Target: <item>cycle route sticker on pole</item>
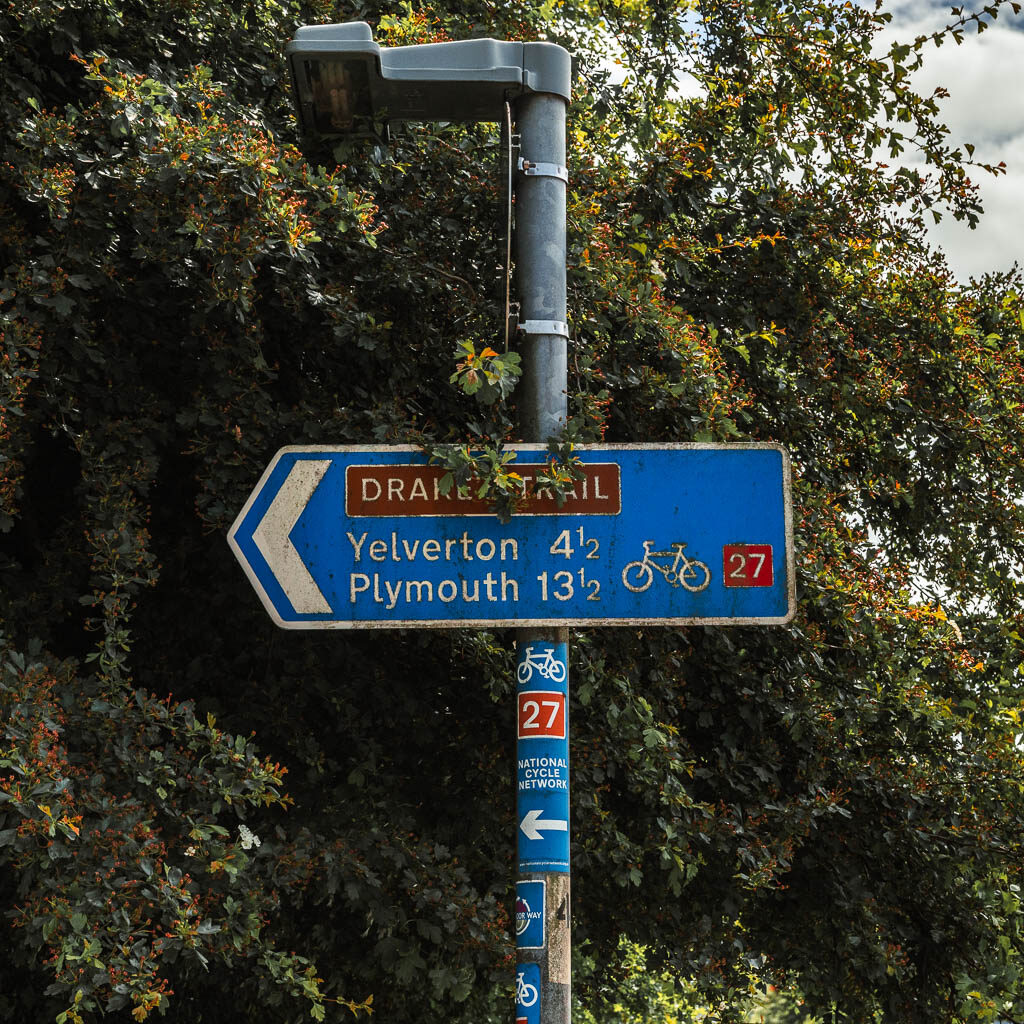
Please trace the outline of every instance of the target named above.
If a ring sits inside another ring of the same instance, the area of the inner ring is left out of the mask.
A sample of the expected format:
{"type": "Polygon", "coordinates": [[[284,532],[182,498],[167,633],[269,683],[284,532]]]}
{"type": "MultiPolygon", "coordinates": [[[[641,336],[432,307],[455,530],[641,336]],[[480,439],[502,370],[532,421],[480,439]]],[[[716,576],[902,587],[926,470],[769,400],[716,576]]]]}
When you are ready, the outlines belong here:
{"type": "Polygon", "coordinates": [[[785,450],[772,444],[589,445],[577,447],[582,477],[560,507],[553,496],[533,494],[531,484],[548,455],[543,445],[518,445],[513,465],[529,495],[509,521],[502,524],[484,499],[445,490],[445,470],[412,446],[298,446],[281,449],[273,458],[229,532],[228,541],[272,619],[283,628],[331,628],[687,624],[782,624],[795,614],[795,595],[789,460],[785,450]]]}
{"type": "Polygon", "coordinates": [[[518,867],[520,874],[556,872],[569,873],[569,774],[567,644],[537,642],[520,647],[517,669],[517,776],[518,867]]]}
{"type": "Polygon", "coordinates": [[[546,881],[541,880],[520,880],[516,882],[515,928],[517,949],[542,949],[545,944],[545,917],[546,881]]]}
{"type": "Polygon", "coordinates": [[[518,964],[516,968],[516,1012],[515,1016],[516,1024],[540,1024],[540,965],[532,962],[518,964]]]}

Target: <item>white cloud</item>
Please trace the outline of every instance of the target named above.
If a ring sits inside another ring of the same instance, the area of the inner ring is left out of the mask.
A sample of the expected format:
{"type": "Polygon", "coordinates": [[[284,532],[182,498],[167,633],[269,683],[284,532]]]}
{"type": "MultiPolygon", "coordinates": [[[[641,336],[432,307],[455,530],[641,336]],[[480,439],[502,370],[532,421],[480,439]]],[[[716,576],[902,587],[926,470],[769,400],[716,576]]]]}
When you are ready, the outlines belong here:
{"type": "Polygon", "coordinates": [[[986,271],[1008,270],[1015,260],[1024,262],[1024,137],[1019,136],[1010,143],[1000,147],[999,159],[1005,160],[1009,168],[1007,174],[994,179],[987,175],[979,179],[984,213],[978,228],[972,231],[963,223],[958,223],[948,216],[931,230],[931,237],[945,252],[950,265],[962,281],[973,275],[979,277],[986,271]]]}
{"type": "MultiPolygon", "coordinates": [[[[1007,269],[1018,259],[1024,260],[1024,42],[1024,15],[1015,17],[1007,6],[982,34],[977,34],[976,27],[969,27],[960,46],[948,38],[941,47],[925,44],[923,66],[915,75],[915,87],[925,96],[941,85],[951,94],[941,101],[941,119],[950,129],[953,145],[974,144],[976,160],[990,164],[1007,163],[1007,173],[996,178],[980,170],[970,176],[978,184],[985,212],[976,231],[948,216],[931,231],[930,238],[943,249],[954,272],[962,280],[990,271],[1007,269]]],[[[910,41],[917,35],[929,34],[955,20],[948,5],[920,0],[893,0],[887,7],[894,19],[879,42],[910,41]]]]}

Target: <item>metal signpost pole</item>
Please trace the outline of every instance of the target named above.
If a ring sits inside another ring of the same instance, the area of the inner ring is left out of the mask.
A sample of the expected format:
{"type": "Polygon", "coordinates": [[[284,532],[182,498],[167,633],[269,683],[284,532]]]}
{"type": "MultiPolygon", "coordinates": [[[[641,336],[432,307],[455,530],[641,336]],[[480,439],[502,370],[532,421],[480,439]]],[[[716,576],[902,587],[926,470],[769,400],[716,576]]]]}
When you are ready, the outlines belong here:
{"type": "MultiPolygon", "coordinates": [[[[753,444],[583,445],[578,448],[584,474],[562,507],[543,495],[531,497],[513,523],[501,523],[486,503],[440,493],[441,468],[410,446],[288,446],[274,456],[230,530],[228,540],[269,614],[280,627],[295,629],[434,627],[517,627],[517,835],[515,1024],[570,1024],[571,1008],[568,624],[783,624],[796,614],[789,455],[776,445],[753,444]]],[[[286,48],[303,138],[317,146],[384,121],[494,121],[504,119],[511,96],[520,140],[516,196],[516,265],[523,372],[519,392],[522,470],[535,472],[544,444],[559,433],[567,418],[566,111],[571,92],[571,56],[556,44],[479,39],[390,48],[375,44],[368,23],[302,26],[286,48]]]]}
{"type": "MultiPolygon", "coordinates": [[[[517,638],[517,759],[516,1024],[569,1024],[571,1012],[568,701],[568,630],[563,628],[520,629],[517,638]]],[[[517,99],[514,110],[520,141],[516,196],[516,261],[523,374],[520,385],[519,411],[522,439],[531,442],[546,442],[563,428],[567,416],[566,155],[566,100],[557,94],[531,93],[517,99]]]]}

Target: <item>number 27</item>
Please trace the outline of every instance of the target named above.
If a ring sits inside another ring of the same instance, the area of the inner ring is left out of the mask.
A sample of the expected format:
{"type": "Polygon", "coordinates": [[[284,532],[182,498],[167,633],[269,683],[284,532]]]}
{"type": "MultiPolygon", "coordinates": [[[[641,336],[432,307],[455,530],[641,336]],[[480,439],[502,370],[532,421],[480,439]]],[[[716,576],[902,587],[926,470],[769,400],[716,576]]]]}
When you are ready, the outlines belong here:
{"type": "Polygon", "coordinates": [[[542,728],[538,721],[542,707],[550,709],[550,713],[547,723],[543,728],[551,729],[557,720],[562,704],[560,700],[545,700],[539,701],[530,699],[523,702],[522,710],[526,715],[522,725],[522,729],[538,729],[542,728]]]}
{"type": "Polygon", "coordinates": [[[751,578],[756,579],[760,574],[767,557],[765,553],[757,552],[746,554],[735,552],[730,557],[728,562],[736,567],[729,573],[729,579],[744,580],[751,578]],[[747,558],[757,561],[757,568],[751,573],[747,572],[747,558]]]}

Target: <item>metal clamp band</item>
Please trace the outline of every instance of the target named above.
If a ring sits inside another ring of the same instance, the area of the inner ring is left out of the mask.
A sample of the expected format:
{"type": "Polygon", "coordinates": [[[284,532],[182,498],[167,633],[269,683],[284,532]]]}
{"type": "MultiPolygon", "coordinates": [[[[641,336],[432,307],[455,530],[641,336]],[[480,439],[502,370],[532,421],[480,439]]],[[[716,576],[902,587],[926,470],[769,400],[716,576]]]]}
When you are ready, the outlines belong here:
{"type": "Polygon", "coordinates": [[[540,335],[557,335],[569,339],[569,328],[567,323],[559,321],[537,320],[524,320],[517,323],[517,329],[527,334],[540,335]]]}
{"type": "Polygon", "coordinates": [[[537,176],[554,177],[568,184],[568,171],[566,167],[555,163],[535,162],[519,156],[518,167],[520,171],[529,176],[537,176]]]}

